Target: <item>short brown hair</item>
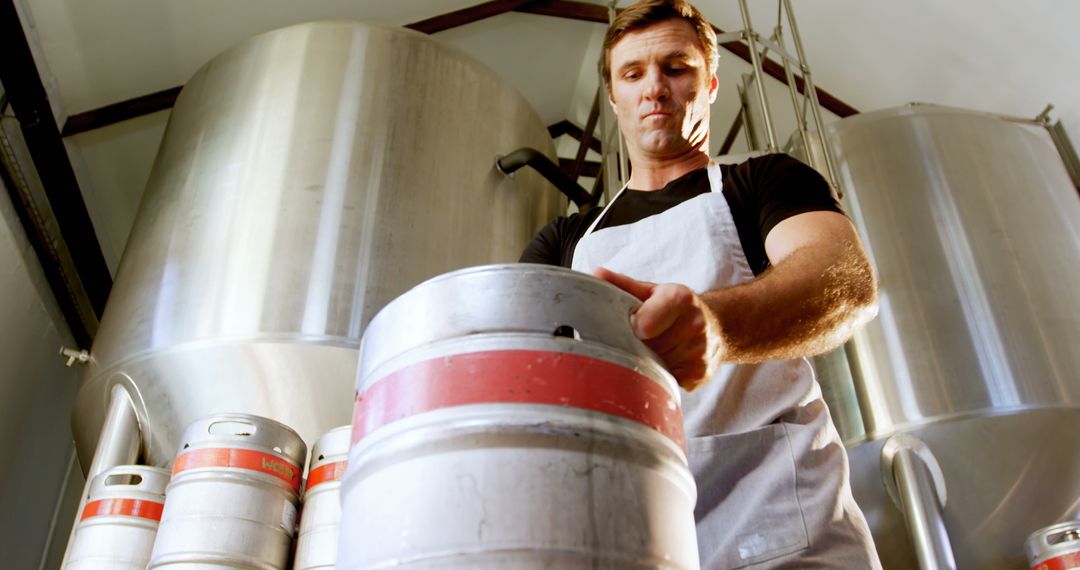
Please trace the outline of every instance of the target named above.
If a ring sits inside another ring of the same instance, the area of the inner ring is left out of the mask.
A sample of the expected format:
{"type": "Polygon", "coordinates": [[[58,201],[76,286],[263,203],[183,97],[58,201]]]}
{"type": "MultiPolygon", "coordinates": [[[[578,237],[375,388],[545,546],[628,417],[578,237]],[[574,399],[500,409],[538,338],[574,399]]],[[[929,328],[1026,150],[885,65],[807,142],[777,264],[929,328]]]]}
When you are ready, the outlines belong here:
{"type": "Polygon", "coordinates": [[[609,94],[611,89],[610,51],[628,33],[640,30],[661,22],[673,19],[682,19],[693,27],[703,52],[710,75],[715,74],[718,60],[718,50],[716,36],[712,26],[704,17],[698,9],[685,0],[640,0],[619,13],[608,29],[603,44],[601,62],[601,73],[609,94]]]}

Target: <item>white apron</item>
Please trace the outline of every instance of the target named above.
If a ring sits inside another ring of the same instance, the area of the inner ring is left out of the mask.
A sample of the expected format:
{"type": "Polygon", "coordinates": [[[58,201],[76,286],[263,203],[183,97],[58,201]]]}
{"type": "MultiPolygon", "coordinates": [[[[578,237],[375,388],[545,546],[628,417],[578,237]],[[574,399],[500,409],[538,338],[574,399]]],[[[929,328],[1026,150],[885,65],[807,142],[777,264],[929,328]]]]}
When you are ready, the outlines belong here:
{"type": "MultiPolygon", "coordinates": [[[[833,425],[810,366],[804,358],[749,365],[724,365],[712,380],[692,393],[681,393],[690,464],[699,491],[695,514],[701,563],[705,569],[754,568],[880,568],[867,525],[849,491],[847,456],[833,425]]],[[[707,168],[711,191],[635,223],[593,231],[622,191],[614,197],[577,245],[571,268],[586,272],[600,266],[644,281],[680,283],[699,293],[749,282],[755,277],[747,262],[722,187],[721,171],[714,163],[707,168]]]]}

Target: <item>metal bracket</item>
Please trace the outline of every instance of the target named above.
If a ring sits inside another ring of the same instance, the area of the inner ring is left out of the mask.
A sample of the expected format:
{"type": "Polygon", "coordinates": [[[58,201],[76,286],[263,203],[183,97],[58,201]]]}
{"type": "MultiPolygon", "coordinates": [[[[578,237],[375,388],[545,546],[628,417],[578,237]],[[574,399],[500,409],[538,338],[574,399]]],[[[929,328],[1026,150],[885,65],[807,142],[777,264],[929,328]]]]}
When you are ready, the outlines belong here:
{"type": "Polygon", "coordinates": [[[921,439],[905,434],[900,434],[889,438],[882,449],[880,462],[882,479],[887,492],[894,505],[903,510],[899,497],[893,467],[893,460],[897,452],[902,449],[910,449],[921,459],[929,472],[935,488],[935,492],[941,508],[945,508],[947,497],[946,486],[943,473],[935,457],[930,449],[921,439]]]}

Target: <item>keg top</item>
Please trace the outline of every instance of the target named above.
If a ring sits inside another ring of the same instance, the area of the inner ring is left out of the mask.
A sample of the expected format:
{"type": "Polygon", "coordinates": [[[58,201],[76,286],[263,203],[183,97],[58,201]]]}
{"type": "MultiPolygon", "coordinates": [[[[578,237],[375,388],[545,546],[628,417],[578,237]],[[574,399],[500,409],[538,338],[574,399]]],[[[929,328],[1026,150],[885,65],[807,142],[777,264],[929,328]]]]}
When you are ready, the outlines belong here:
{"type": "Polygon", "coordinates": [[[255,415],[238,413],[219,413],[201,418],[189,424],[183,435],[177,455],[182,455],[188,448],[227,447],[245,447],[276,453],[297,466],[302,466],[306,460],[307,450],[306,445],[297,433],[287,426],[273,420],[255,415]]]}
{"type": "Polygon", "coordinates": [[[629,322],[629,315],[641,305],[640,301],[612,284],[587,274],[556,266],[516,263],[472,267],[440,275],[417,285],[391,302],[374,317],[363,336],[358,381],[358,389],[369,373],[387,361],[409,350],[442,340],[484,333],[536,333],[552,335],[561,327],[571,327],[579,340],[596,342],[632,355],[656,361],[657,357],[634,335],[629,322]]]}

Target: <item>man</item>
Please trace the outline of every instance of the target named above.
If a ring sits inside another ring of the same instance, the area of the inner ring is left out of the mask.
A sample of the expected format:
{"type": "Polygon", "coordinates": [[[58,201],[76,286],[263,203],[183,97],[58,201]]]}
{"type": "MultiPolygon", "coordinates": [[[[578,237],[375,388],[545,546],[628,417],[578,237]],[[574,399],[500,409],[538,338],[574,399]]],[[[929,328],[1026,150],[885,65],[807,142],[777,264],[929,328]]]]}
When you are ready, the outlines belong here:
{"type": "Polygon", "coordinates": [[[632,173],[627,187],[605,207],[553,221],[535,237],[520,261],[558,264],[592,272],[644,301],[631,320],[636,335],[652,347],[685,390],[683,406],[691,465],[699,493],[695,514],[703,568],[871,568],[880,567],[865,520],[849,493],[847,458],[805,356],[822,353],[845,341],[853,329],[876,314],[876,290],[873,273],[853,228],[817,172],[782,154],[762,157],[728,168],[709,161],[709,107],[717,92],[715,36],[710,24],[685,0],[643,0],[621,12],[605,37],[602,72],[611,104],[626,142],[632,173]]]}

